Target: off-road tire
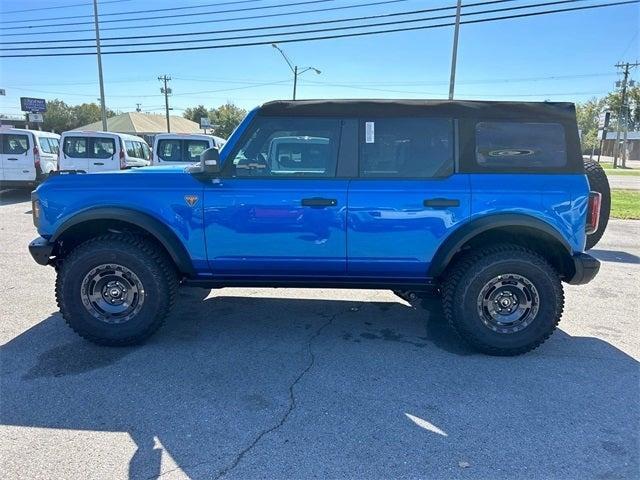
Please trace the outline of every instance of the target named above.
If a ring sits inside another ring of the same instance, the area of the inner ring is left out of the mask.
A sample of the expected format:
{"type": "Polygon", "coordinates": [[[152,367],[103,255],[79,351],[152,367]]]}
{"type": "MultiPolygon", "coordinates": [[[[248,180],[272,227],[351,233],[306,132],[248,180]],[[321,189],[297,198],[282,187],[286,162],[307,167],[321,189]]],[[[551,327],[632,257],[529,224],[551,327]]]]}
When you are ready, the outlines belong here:
{"type": "Polygon", "coordinates": [[[603,235],[609,221],[611,205],[611,195],[610,186],[604,169],[596,161],[590,160],[584,160],[584,168],[589,182],[590,190],[599,192],[602,196],[601,211],[598,229],[594,233],[587,235],[586,246],[587,250],[593,248],[599,241],[603,235]]]}
{"type": "Polygon", "coordinates": [[[564,305],[564,295],[559,275],[545,259],[535,252],[518,245],[502,244],[482,248],[465,254],[450,268],[442,285],[442,298],[444,315],[449,324],[462,340],[476,350],[490,355],[511,356],[522,354],[532,350],[539,346],[552,334],[560,320],[564,305]],[[493,277],[515,273],[527,278],[537,290],[539,308],[531,323],[519,331],[511,333],[499,333],[490,329],[483,321],[478,309],[478,300],[483,288],[493,277]]]}
{"type": "Polygon", "coordinates": [[[107,234],[89,240],[76,247],[57,267],[56,298],[61,313],[67,324],[80,336],[98,345],[121,346],[140,344],[157,331],[172,308],[177,298],[178,280],[175,268],[168,256],[154,244],[140,236],[129,235],[107,234]],[[134,317],[124,323],[114,324],[106,323],[93,317],[85,307],[82,300],[82,282],[86,275],[94,268],[100,265],[110,263],[118,264],[135,273],[141,282],[144,292],[145,300],[141,308],[134,317]]]}

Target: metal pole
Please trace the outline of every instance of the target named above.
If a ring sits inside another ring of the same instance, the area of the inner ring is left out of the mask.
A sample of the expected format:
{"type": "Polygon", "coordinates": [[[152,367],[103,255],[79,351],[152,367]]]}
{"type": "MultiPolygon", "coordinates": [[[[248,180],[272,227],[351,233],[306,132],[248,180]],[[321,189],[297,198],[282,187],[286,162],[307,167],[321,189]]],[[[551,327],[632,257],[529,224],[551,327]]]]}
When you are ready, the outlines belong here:
{"type": "Polygon", "coordinates": [[[161,93],[163,93],[165,97],[165,112],[166,116],[167,132],[170,133],[170,124],[169,107],[168,96],[171,91],[168,87],[168,82],[172,78],[166,75],[158,77],[158,81],[159,80],[163,82],[163,88],[161,88],[161,93]]]}
{"type": "Polygon", "coordinates": [[[298,75],[298,69],[297,65],[295,66],[294,67],[294,75],[293,94],[293,100],[296,100],[297,79],[298,75]]]}
{"type": "Polygon", "coordinates": [[[629,113],[629,108],[625,103],[624,111],[625,109],[624,118],[624,132],[622,145],[622,149],[621,164],[622,168],[626,168],[627,153],[628,143],[628,135],[629,113]]]}
{"type": "Polygon", "coordinates": [[[449,89],[449,100],[453,100],[454,96],[455,82],[456,73],[457,57],[458,44],[460,24],[461,9],[462,5],[462,0],[458,0],[456,10],[456,18],[454,30],[453,49],[452,55],[451,70],[450,82],[449,89]]]}
{"type": "Polygon", "coordinates": [[[94,12],[94,19],[96,38],[96,46],[99,80],[102,126],[104,131],[108,131],[107,122],[104,88],[103,73],[101,55],[101,49],[99,27],[97,0],[93,0],[94,12]]]}

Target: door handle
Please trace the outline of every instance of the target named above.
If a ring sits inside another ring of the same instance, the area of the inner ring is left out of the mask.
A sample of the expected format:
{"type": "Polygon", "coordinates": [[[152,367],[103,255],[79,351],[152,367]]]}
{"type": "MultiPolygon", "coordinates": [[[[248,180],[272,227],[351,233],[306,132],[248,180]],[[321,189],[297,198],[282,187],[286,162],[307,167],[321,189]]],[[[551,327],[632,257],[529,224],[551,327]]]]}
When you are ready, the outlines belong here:
{"type": "Polygon", "coordinates": [[[461,202],[457,199],[437,198],[433,199],[425,199],[423,203],[425,207],[439,208],[454,207],[459,207],[461,202]]]}
{"type": "Polygon", "coordinates": [[[94,162],[93,164],[97,166],[102,166],[105,164],[102,162],[94,162]]]}
{"type": "Polygon", "coordinates": [[[314,208],[319,208],[331,206],[337,206],[337,200],[333,199],[317,197],[313,197],[311,198],[304,198],[301,202],[302,206],[306,206],[314,208]]]}
{"type": "Polygon", "coordinates": [[[6,160],[11,161],[18,161],[18,158],[9,158],[6,160]]]}

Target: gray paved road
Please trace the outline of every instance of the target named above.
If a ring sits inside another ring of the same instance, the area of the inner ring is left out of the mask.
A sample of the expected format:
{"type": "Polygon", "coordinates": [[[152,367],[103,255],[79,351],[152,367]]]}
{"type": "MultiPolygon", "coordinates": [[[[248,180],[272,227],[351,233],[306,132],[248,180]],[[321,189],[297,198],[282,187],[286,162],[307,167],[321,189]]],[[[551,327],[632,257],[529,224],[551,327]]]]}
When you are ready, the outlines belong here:
{"type": "Polygon", "coordinates": [[[612,189],[621,189],[636,190],[640,190],[640,176],[624,175],[608,175],[609,184],[612,189]]]}
{"type": "Polygon", "coordinates": [[[164,329],[142,348],[113,349],[96,347],[76,337],[59,317],[53,298],[54,270],[37,266],[29,257],[25,247],[34,234],[26,195],[8,193],[0,206],[1,344],[0,462],[3,478],[189,478],[381,478],[540,479],[639,478],[639,309],[640,222],[614,221],[595,253],[604,261],[601,275],[591,285],[567,288],[566,312],[559,331],[537,351],[517,358],[494,358],[478,355],[461,348],[443,324],[436,301],[429,302],[430,310],[413,309],[386,291],[226,289],[210,293],[199,289],[182,290],[179,306],[164,329]]]}

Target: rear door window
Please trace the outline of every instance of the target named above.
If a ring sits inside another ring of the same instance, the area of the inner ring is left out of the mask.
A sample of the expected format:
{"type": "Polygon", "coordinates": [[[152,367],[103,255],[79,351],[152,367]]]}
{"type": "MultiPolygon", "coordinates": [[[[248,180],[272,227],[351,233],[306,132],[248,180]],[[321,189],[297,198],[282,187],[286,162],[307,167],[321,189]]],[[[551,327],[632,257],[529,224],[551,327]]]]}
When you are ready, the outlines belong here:
{"type": "Polygon", "coordinates": [[[115,140],[111,138],[101,137],[92,137],[91,140],[91,146],[90,150],[91,154],[91,158],[95,158],[104,159],[111,158],[115,153],[115,140]]]}
{"type": "Polygon", "coordinates": [[[185,156],[184,161],[194,163],[200,161],[200,156],[202,152],[209,148],[210,143],[205,140],[184,140],[184,145],[183,149],[185,156]]]}
{"type": "Polygon", "coordinates": [[[63,144],[63,153],[67,156],[73,158],[88,158],[88,137],[65,137],[63,144]]]}
{"type": "Polygon", "coordinates": [[[544,169],[564,167],[567,162],[566,142],[564,129],[562,125],[554,123],[512,122],[479,122],[476,126],[476,161],[479,166],[488,169],[498,169],[502,171],[506,169],[544,169]]]}
{"type": "Polygon", "coordinates": [[[453,121],[447,118],[386,118],[382,119],[365,119],[360,124],[360,177],[403,178],[436,178],[450,176],[454,170],[454,144],[453,121]]]}
{"type": "Polygon", "coordinates": [[[19,155],[23,154],[27,152],[29,148],[29,143],[27,135],[10,134],[8,133],[3,135],[2,142],[3,147],[2,148],[4,154],[15,155],[19,155]]]}
{"type": "Polygon", "coordinates": [[[177,139],[162,139],[158,141],[157,154],[159,158],[165,161],[172,162],[178,162],[182,161],[182,148],[181,141],[177,139]]]}

